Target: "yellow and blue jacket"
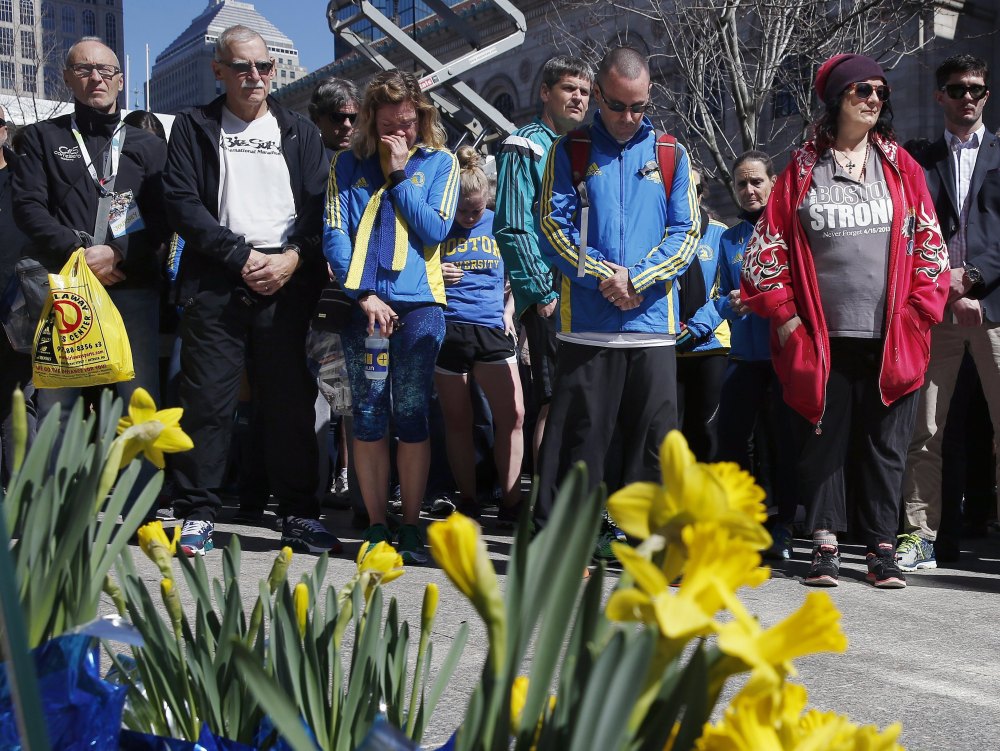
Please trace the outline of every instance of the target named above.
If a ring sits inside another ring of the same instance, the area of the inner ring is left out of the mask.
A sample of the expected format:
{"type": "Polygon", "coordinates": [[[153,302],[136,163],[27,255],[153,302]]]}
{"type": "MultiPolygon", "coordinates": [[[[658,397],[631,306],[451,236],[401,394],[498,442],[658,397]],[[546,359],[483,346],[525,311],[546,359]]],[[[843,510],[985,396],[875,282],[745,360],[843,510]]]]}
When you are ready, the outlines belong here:
{"type": "Polygon", "coordinates": [[[430,303],[447,304],[440,264],[440,243],[447,237],[452,226],[459,196],[459,166],[452,152],[418,145],[411,150],[405,179],[394,185],[387,183],[377,154],[361,159],[350,151],[339,151],[333,157],[328,181],[323,238],[324,256],[348,295],[355,299],[362,293],[373,292],[385,302],[430,303]],[[392,211],[378,211],[387,203],[392,211]]]}
{"type": "Polygon", "coordinates": [[[586,274],[577,278],[579,251],[579,201],[572,177],[571,161],[565,138],[558,139],[550,150],[543,178],[539,205],[540,223],[540,248],[544,257],[562,272],[559,313],[560,331],[606,333],[623,332],[675,334],[679,333],[679,309],[674,280],[691,263],[700,240],[697,197],[690,176],[690,162],[685,149],[678,144],[679,156],[668,203],[655,153],[656,136],[650,121],[646,117],[635,135],[625,144],[619,144],[606,130],[598,112],[591,127],[590,161],[584,177],[590,202],[586,274]],[[634,288],[645,297],[640,307],[623,312],[605,299],[597,286],[615,273],[607,261],[627,268],[634,288]]]}

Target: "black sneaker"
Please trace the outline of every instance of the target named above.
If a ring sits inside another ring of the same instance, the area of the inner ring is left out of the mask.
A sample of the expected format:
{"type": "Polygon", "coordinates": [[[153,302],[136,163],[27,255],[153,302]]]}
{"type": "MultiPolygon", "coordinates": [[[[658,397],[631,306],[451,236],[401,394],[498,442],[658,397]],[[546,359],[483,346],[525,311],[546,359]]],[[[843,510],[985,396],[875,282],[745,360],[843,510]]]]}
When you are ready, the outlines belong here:
{"type": "Polygon", "coordinates": [[[807,574],[803,580],[804,584],[811,586],[833,587],[838,585],[840,559],[838,546],[830,544],[815,545],[813,552],[813,562],[807,574]]]}
{"type": "Polygon", "coordinates": [[[892,544],[879,544],[878,552],[869,552],[866,557],[868,568],[867,581],[877,588],[888,589],[898,589],[906,587],[905,577],[897,564],[892,544]]]}
{"type": "Polygon", "coordinates": [[[400,527],[397,537],[396,548],[406,565],[423,565],[429,562],[429,557],[421,530],[418,526],[405,524],[400,527]]]}
{"type": "Polygon", "coordinates": [[[523,500],[512,506],[506,506],[502,504],[498,507],[496,521],[497,527],[505,529],[513,529],[518,525],[523,504],[523,500]]]}
{"type": "Polygon", "coordinates": [[[392,536],[390,531],[386,525],[382,524],[376,524],[367,527],[364,532],[362,538],[361,546],[365,551],[364,555],[367,555],[368,549],[375,546],[380,542],[387,542],[392,543],[392,536]]]}
{"type": "Polygon", "coordinates": [[[286,545],[299,552],[314,553],[330,552],[336,554],[342,553],[343,547],[341,541],[327,530],[319,520],[310,518],[293,516],[287,516],[283,518],[281,544],[286,545]]]}
{"type": "Polygon", "coordinates": [[[470,518],[477,520],[481,517],[481,507],[477,500],[461,497],[455,505],[455,510],[464,515],[470,518]]]}

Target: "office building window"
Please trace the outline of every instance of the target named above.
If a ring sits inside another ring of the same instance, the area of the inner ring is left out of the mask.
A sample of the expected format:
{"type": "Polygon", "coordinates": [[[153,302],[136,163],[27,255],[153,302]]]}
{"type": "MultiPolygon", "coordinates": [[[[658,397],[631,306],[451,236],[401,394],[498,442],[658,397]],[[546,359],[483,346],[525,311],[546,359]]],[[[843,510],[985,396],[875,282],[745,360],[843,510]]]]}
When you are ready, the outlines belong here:
{"type": "Polygon", "coordinates": [[[54,9],[51,3],[46,2],[42,6],[42,26],[45,31],[55,31],[56,26],[54,9]]]}
{"type": "Polygon", "coordinates": [[[105,43],[113,50],[117,49],[117,19],[112,13],[108,13],[106,16],[105,43]]]}
{"type": "Polygon", "coordinates": [[[13,57],[15,53],[13,29],[6,27],[0,27],[0,55],[7,57],[13,57]]]}
{"type": "Polygon", "coordinates": [[[76,34],[76,21],[74,9],[67,7],[63,7],[61,13],[62,32],[65,34],[76,34]]]}
{"type": "Polygon", "coordinates": [[[24,58],[33,60],[37,58],[34,32],[32,31],[22,29],[20,34],[21,38],[21,53],[24,58]]]}
{"type": "Polygon", "coordinates": [[[0,0],[0,22],[13,23],[13,0],[0,0]]]}
{"type": "Polygon", "coordinates": [[[15,85],[15,68],[13,62],[5,61],[0,62],[0,88],[7,89],[14,89],[15,85]]]}
{"type": "Polygon", "coordinates": [[[37,69],[35,65],[22,64],[21,68],[22,72],[22,87],[25,92],[35,93],[37,90],[37,69]]]}
{"type": "Polygon", "coordinates": [[[82,36],[96,36],[96,17],[93,11],[84,10],[81,17],[82,27],[82,36]]]}
{"type": "Polygon", "coordinates": [[[20,0],[20,22],[22,25],[33,26],[35,22],[34,4],[32,0],[20,0]]]}

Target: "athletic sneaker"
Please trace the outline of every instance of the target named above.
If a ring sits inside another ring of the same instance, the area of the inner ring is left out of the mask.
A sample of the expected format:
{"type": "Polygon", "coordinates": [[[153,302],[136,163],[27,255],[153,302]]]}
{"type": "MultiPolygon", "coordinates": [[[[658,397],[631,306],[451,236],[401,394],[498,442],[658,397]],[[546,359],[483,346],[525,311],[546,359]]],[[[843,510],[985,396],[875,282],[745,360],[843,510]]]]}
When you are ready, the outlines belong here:
{"type": "Polygon", "coordinates": [[[866,557],[868,568],[867,580],[877,588],[890,589],[906,588],[905,577],[896,563],[893,547],[890,542],[889,544],[880,544],[877,553],[869,552],[866,557]]]}
{"type": "Polygon", "coordinates": [[[338,474],[333,483],[332,492],[338,496],[347,496],[349,492],[348,470],[344,467],[338,474]]]}
{"type": "Polygon", "coordinates": [[[189,557],[196,555],[203,555],[214,548],[212,537],[214,530],[213,522],[202,520],[185,520],[182,526],[180,542],[181,550],[189,557]]]}
{"type": "Polygon", "coordinates": [[[392,537],[390,531],[386,525],[382,524],[375,524],[366,528],[362,536],[362,547],[364,547],[367,555],[367,548],[376,546],[379,542],[392,542],[392,537]]]}
{"type": "Polygon", "coordinates": [[[294,516],[287,516],[283,518],[281,544],[299,552],[316,553],[330,552],[336,554],[342,553],[343,548],[341,541],[327,530],[320,520],[294,516]]]}
{"type": "Polygon", "coordinates": [[[440,518],[444,518],[448,516],[456,510],[456,506],[454,501],[450,494],[446,493],[442,493],[432,499],[430,506],[429,513],[434,516],[440,518]]]}
{"type": "Polygon", "coordinates": [[[820,544],[813,547],[813,562],[807,574],[802,581],[805,585],[830,587],[838,586],[839,568],[840,562],[838,546],[831,544],[820,544]]]}
{"type": "Polygon", "coordinates": [[[602,560],[614,560],[615,558],[611,545],[612,542],[627,543],[627,536],[614,522],[606,511],[604,511],[600,530],[593,557],[602,560]]]}
{"type": "Polygon", "coordinates": [[[460,497],[455,506],[455,510],[464,515],[470,518],[478,520],[481,516],[481,506],[478,501],[474,499],[464,498],[460,497]]]}
{"type": "Polygon", "coordinates": [[[791,556],[793,535],[791,529],[783,525],[777,525],[772,532],[773,541],[771,547],[763,552],[763,558],[773,560],[790,560],[791,556]]]}
{"type": "Polygon", "coordinates": [[[430,560],[421,531],[417,526],[404,524],[400,526],[397,536],[396,548],[406,565],[424,565],[430,560]]]}
{"type": "Polygon", "coordinates": [[[934,543],[926,540],[915,534],[903,534],[898,537],[898,544],[896,552],[896,563],[901,571],[912,571],[937,568],[934,543]]]}

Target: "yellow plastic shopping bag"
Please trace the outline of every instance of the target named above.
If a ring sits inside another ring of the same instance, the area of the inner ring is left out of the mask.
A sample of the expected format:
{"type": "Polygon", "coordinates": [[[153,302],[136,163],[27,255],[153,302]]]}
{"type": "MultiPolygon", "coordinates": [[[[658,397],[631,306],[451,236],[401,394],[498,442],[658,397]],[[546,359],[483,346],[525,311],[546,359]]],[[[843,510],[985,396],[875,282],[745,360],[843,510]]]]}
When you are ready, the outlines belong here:
{"type": "Polygon", "coordinates": [[[34,385],[38,388],[78,387],[109,384],[134,378],[131,349],[121,316],[103,286],[86,263],[84,249],[80,248],[73,253],[59,274],[49,274],[50,292],[36,330],[32,355],[34,385]]]}

